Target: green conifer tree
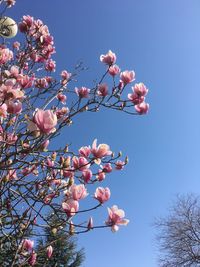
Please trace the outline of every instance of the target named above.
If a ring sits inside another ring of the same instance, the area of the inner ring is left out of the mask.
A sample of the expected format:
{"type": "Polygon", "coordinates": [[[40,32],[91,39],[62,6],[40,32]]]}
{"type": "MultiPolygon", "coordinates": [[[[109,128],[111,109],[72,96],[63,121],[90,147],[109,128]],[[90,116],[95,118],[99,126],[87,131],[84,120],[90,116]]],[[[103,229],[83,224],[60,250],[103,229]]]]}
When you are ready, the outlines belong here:
{"type": "Polygon", "coordinates": [[[50,216],[49,223],[52,227],[49,227],[44,230],[45,237],[40,239],[37,246],[36,250],[37,256],[37,262],[36,267],[77,267],[81,266],[82,262],[84,261],[85,255],[83,249],[77,251],[77,246],[75,238],[65,232],[64,228],[59,227],[60,221],[57,216],[53,215],[54,216],[50,216]],[[53,252],[51,258],[48,259],[47,254],[47,247],[52,244],[53,252]]]}

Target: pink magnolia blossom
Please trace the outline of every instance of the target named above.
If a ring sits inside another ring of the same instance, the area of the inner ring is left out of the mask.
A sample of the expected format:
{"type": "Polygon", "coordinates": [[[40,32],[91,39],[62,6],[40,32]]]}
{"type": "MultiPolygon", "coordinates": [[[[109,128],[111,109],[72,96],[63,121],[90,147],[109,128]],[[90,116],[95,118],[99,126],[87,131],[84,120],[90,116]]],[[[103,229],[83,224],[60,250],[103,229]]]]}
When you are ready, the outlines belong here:
{"type": "Polygon", "coordinates": [[[107,201],[109,200],[111,193],[109,188],[108,187],[104,188],[102,187],[98,187],[95,192],[94,197],[96,199],[102,204],[107,201]]]}
{"type": "Polygon", "coordinates": [[[148,112],[149,108],[149,104],[144,102],[141,103],[137,105],[135,105],[135,107],[136,111],[140,114],[146,114],[148,112]]]}
{"type": "Polygon", "coordinates": [[[89,146],[83,146],[85,147],[81,147],[79,150],[79,154],[84,157],[87,158],[88,158],[91,152],[91,147],[89,146]]]}
{"type": "Polygon", "coordinates": [[[47,61],[45,65],[45,69],[48,71],[52,72],[53,71],[54,73],[56,66],[56,62],[51,59],[47,61]]]}
{"type": "Polygon", "coordinates": [[[142,83],[136,83],[132,89],[138,96],[146,96],[148,92],[148,90],[144,84],[142,83]]]}
{"type": "Polygon", "coordinates": [[[118,160],[115,164],[115,169],[118,170],[122,170],[124,168],[125,162],[124,162],[120,160],[118,160]]]}
{"type": "Polygon", "coordinates": [[[69,80],[72,74],[65,70],[64,69],[61,73],[61,76],[63,80],[69,80]]]}
{"type": "Polygon", "coordinates": [[[79,209],[79,202],[75,200],[71,199],[66,200],[68,201],[62,203],[62,207],[63,209],[69,217],[74,216],[79,209]]]}
{"type": "Polygon", "coordinates": [[[60,92],[57,96],[57,98],[61,103],[65,104],[66,102],[67,96],[61,93],[60,92]]]}
{"type": "Polygon", "coordinates": [[[28,261],[28,263],[32,266],[34,266],[36,263],[37,258],[37,254],[33,251],[28,261]]]}
{"type": "Polygon", "coordinates": [[[74,156],[72,160],[74,169],[77,170],[84,171],[82,170],[87,169],[91,166],[90,165],[87,159],[86,158],[81,156],[82,157],[78,157],[74,156]]]}
{"type": "Polygon", "coordinates": [[[52,255],[53,251],[53,247],[51,245],[49,246],[48,246],[46,250],[47,254],[47,257],[50,259],[52,255]]]}
{"type": "Polygon", "coordinates": [[[91,170],[90,169],[86,169],[82,171],[82,176],[85,183],[87,183],[91,180],[92,176],[93,175],[91,170]]]}
{"type": "Polygon", "coordinates": [[[3,47],[0,47],[0,64],[2,65],[6,63],[12,59],[13,57],[13,52],[7,48],[3,47]]]}
{"type": "Polygon", "coordinates": [[[96,138],[93,142],[92,146],[92,150],[91,151],[94,156],[94,157],[98,158],[102,158],[104,157],[112,154],[112,151],[110,151],[110,147],[106,144],[99,144],[97,148],[97,140],[96,138]]]}
{"type": "Polygon", "coordinates": [[[22,32],[26,32],[30,29],[33,24],[34,18],[28,15],[27,16],[23,16],[23,18],[22,22],[19,23],[19,30],[22,32]]]}
{"type": "Polygon", "coordinates": [[[51,133],[55,131],[55,127],[57,124],[57,116],[52,112],[54,111],[48,110],[44,110],[46,111],[39,109],[35,112],[33,120],[34,124],[35,123],[42,133],[47,134],[51,133]]]}
{"type": "Polygon", "coordinates": [[[119,74],[121,70],[120,69],[118,65],[114,65],[110,66],[109,70],[109,74],[112,76],[115,76],[119,74]]]}
{"type": "Polygon", "coordinates": [[[16,0],[5,0],[6,4],[7,4],[8,8],[12,7],[14,4],[15,6],[16,0]]]}
{"type": "Polygon", "coordinates": [[[77,200],[78,201],[85,198],[88,195],[87,190],[84,185],[85,184],[81,184],[77,185],[74,184],[70,187],[69,192],[70,198],[71,196],[73,200],[77,200]]]}
{"type": "Polygon", "coordinates": [[[102,171],[106,173],[108,173],[112,172],[112,165],[110,163],[106,163],[103,167],[102,165],[102,171]]]}
{"type": "Polygon", "coordinates": [[[104,83],[99,85],[98,86],[97,94],[100,96],[104,97],[108,95],[108,85],[104,83]]]}
{"type": "Polygon", "coordinates": [[[130,83],[135,80],[135,73],[134,71],[130,71],[126,70],[126,71],[121,72],[120,77],[121,80],[124,84],[125,85],[130,83]]]}
{"type": "Polygon", "coordinates": [[[14,101],[16,102],[10,101],[8,101],[7,105],[7,109],[8,113],[13,114],[20,114],[22,110],[22,103],[19,101],[14,101]]]}
{"type": "Polygon", "coordinates": [[[88,98],[89,97],[90,89],[89,89],[85,87],[77,88],[76,86],[75,90],[76,94],[81,98],[88,98]]]}
{"type": "Polygon", "coordinates": [[[35,77],[33,76],[29,77],[31,76],[26,75],[22,75],[20,74],[17,79],[17,80],[24,90],[25,89],[32,87],[34,82],[35,77]]]}
{"type": "Polygon", "coordinates": [[[100,56],[100,61],[106,64],[107,65],[111,65],[115,63],[116,61],[116,57],[115,53],[113,53],[110,49],[107,54],[103,55],[100,56]]]}
{"type": "Polygon", "coordinates": [[[108,212],[109,216],[106,222],[106,225],[111,226],[112,231],[115,232],[119,230],[119,229],[118,225],[126,225],[130,222],[128,221],[130,220],[124,219],[125,215],[124,211],[122,209],[118,209],[118,208],[115,204],[113,207],[109,208],[108,207],[108,212]]]}
{"type": "Polygon", "coordinates": [[[33,241],[29,239],[24,239],[22,243],[22,247],[23,249],[28,251],[32,251],[34,245],[34,241],[33,241]]]}
{"type": "Polygon", "coordinates": [[[104,172],[101,170],[99,170],[97,176],[96,177],[98,181],[103,181],[104,180],[106,176],[105,172],[104,172]]]}
{"type": "Polygon", "coordinates": [[[7,106],[4,102],[4,104],[0,105],[0,117],[5,118],[7,117],[7,106]]]}
{"type": "Polygon", "coordinates": [[[46,77],[38,79],[35,81],[35,87],[40,88],[38,89],[43,89],[48,87],[49,84],[46,77]]]}
{"type": "Polygon", "coordinates": [[[130,94],[128,94],[128,99],[135,105],[142,103],[145,99],[145,97],[144,96],[140,96],[134,92],[130,94]]]}

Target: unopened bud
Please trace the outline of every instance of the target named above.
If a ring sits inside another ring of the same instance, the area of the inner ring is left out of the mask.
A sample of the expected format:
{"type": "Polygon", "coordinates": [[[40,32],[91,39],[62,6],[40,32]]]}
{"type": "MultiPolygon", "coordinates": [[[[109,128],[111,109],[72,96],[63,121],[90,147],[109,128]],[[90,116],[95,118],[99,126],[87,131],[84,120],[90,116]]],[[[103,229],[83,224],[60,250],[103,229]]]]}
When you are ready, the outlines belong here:
{"type": "Polygon", "coordinates": [[[125,159],[125,164],[128,164],[129,160],[127,155],[125,159]]]}

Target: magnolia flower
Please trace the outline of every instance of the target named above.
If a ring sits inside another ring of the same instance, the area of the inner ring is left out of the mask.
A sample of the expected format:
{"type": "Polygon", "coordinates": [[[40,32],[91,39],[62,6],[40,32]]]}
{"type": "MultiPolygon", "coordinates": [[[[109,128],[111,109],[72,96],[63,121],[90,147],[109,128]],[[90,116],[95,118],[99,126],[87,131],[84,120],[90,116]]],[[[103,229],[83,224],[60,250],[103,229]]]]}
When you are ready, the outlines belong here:
{"type": "Polygon", "coordinates": [[[34,241],[28,239],[24,239],[22,243],[22,247],[24,250],[31,251],[32,250],[34,245],[34,241]]]}
{"type": "Polygon", "coordinates": [[[138,96],[144,96],[148,93],[148,89],[146,87],[143,83],[136,83],[132,89],[138,96]]]}
{"type": "Polygon", "coordinates": [[[87,158],[88,158],[91,152],[91,147],[89,146],[83,146],[85,147],[81,147],[79,150],[79,154],[84,157],[87,158]]]}
{"type": "Polygon", "coordinates": [[[134,71],[130,71],[126,70],[127,71],[124,71],[120,74],[120,78],[122,82],[126,85],[126,84],[130,83],[135,80],[135,73],[134,71]]]}
{"type": "Polygon", "coordinates": [[[94,156],[94,157],[98,158],[102,158],[104,157],[112,154],[112,151],[110,151],[110,147],[106,144],[99,144],[97,148],[97,140],[96,138],[93,142],[92,146],[92,150],[91,151],[94,156]]]}
{"type": "Polygon", "coordinates": [[[71,199],[66,200],[68,201],[62,203],[62,207],[65,212],[66,212],[67,216],[71,217],[74,216],[77,211],[78,211],[79,207],[79,202],[75,200],[71,199]]]}
{"type": "Polygon", "coordinates": [[[108,187],[104,188],[102,187],[98,187],[95,192],[94,197],[96,199],[102,204],[107,201],[110,197],[111,193],[110,194],[110,189],[108,187]]]}
{"type": "Polygon", "coordinates": [[[55,127],[57,123],[57,116],[52,112],[54,111],[48,110],[43,111],[45,110],[37,109],[34,115],[33,122],[35,123],[42,133],[47,134],[51,133],[55,131],[55,127]]]}
{"type": "Polygon", "coordinates": [[[74,169],[77,170],[83,171],[84,169],[88,169],[90,166],[90,164],[89,164],[87,159],[84,157],[78,157],[74,156],[72,160],[74,169]]]}
{"type": "Polygon", "coordinates": [[[75,90],[76,94],[81,98],[88,98],[89,97],[90,89],[89,89],[85,87],[77,88],[76,86],[75,90]]]}
{"type": "Polygon", "coordinates": [[[48,246],[46,250],[47,254],[47,257],[50,258],[51,258],[53,251],[53,249],[51,245],[49,246],[48,246]]]}
{"type": "Polygon", "coordinates": [[[112,76],[114,76],[120,73],[121,70],[120,69],[118,65],[114,65],[110,66],[109,70],[109,74],[112,76]]]}
{"type": "Polygon", "coordinates": [[[149,108],[149,104],[144,102],[141,103],[137,105],[135,105],[135,107],[136,111],[140,114],[146,114],[148,112],[149,108]]]}
{"type": "Polygon", "coordinates": [[[109,216],[106,222],[106,225],[111,226],[111,230],[114,232],[118,231],[119,229],[118,225],[126,225],[130,222],[128,221],[130,220],[124,219],[125,215],[124,211],[122,209],[118,209],[118,208],[115,204],[113,207],[109,208],[108,207],[108,212],[109,216]]]}
{"type": "Polygon", "coordinates": [[[99,85],[98,86],[97,94],[100,96],[104,97],[108,95],[108,85],[104,83],[99,85]]]}
{"type": "Polygon", "coordinates": [[[85,198],[88,195],[87,190],[84,185],[85,184],[81,184],[77,185],[74,184],[70,187],[69,192],[69,196],[72,197],[73,200],[77,200],[78,201],[85,198]]]}
{"type": "Polygon", "coordinates": [[[87,183],[91,180],[92,176],[93,175],[91,170],[90,169],[86,169],[82,171],[82,176],[85,183],[87,183]]]}
{"type": "Polygon", "coordinates": [[[100,57],[100,61],[108,65],[111,65],[115,63],[116,61],[116,57],[115,53],[113,53],[110,49],[106,55],[101,55],[100,57]]]}

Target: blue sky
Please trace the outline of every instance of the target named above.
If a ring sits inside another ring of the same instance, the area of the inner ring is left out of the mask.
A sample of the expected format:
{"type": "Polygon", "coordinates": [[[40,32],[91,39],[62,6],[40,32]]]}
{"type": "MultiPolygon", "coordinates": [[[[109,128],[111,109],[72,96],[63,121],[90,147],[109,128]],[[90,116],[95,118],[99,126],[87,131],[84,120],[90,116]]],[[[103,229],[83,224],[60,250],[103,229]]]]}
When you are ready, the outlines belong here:
{"type": "MultiPolygon", "coordinates": [[[[116,235],[107,230],[95,231],[79,237],[79,245],[84,247],[86,252],[86,260],[83,266],[88,267],[157,267],[157,253],[155,238],[155,230],[152,225],[156,217],[166,215],[168,207],[178,193],[199,193],[200,179],[200,144],[199,140],[200,132],[199,112],[200,80],[200,4],[199,0],[111,0],[96,1],[92,0],[59,0],[55,1],[43,0],[18,0],[15,7],[6,13],[18,21],[25,13],[40,18],[49,26],[50,31],[55,38],[57,69],[59,74],[63,68],[72,69],[76,62],[81,59],[89,70],[80,76],[80,83],[89,86],[93,84],[93,80],[103,74],[104,68],[99,62],[99,55],[106,52],[110,49],[116,53],[118,57],[117,62],[122,69],[134,69],[136,73],[136,81],[145,83],[149,89],[148,101],[151,107],[148,115],[143,117],[128,116],[119,112],[100,112],[96,114],[85,114],[75,121],[74,126],[70,129],[65,129],[64,138],[66,142],[73,142],[75,148],[85,145],[90,144],[96,136],[100,142],[108,143],[115,152],[121,150],[130,157],[130,163],[123,172],[117,172],[108,179],[107,183],[112,191],[112,197],[108,205],[117,204],[126,210],[126,215],[130,220],[130,224],[126,227],[122,227],[116,235]]],[[[103,209],[100,214],[105,215],[103,209]]]]}

